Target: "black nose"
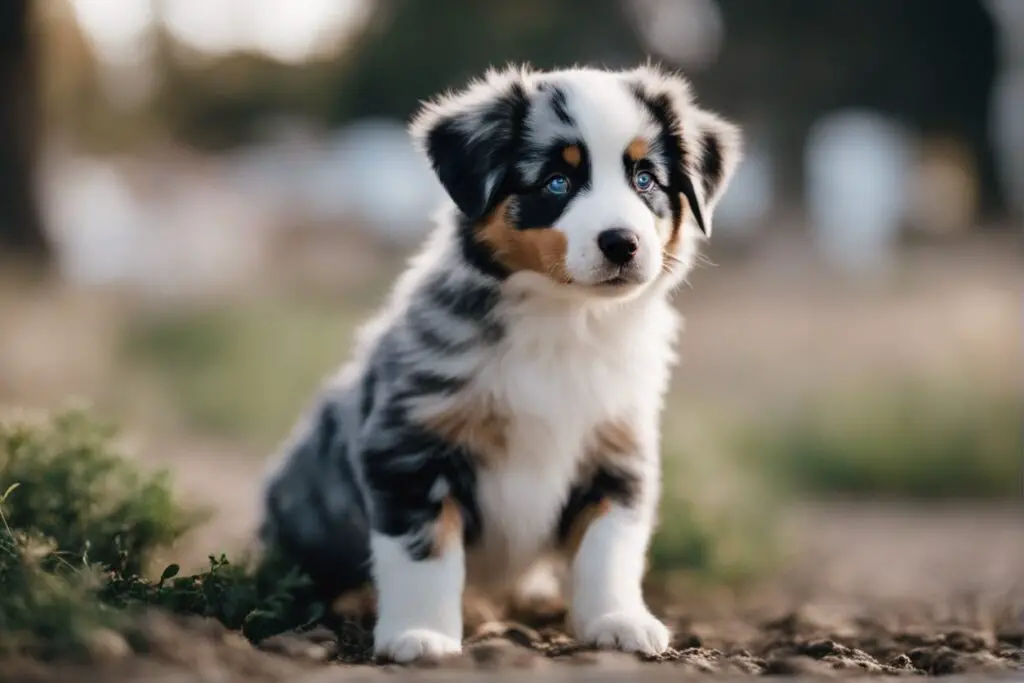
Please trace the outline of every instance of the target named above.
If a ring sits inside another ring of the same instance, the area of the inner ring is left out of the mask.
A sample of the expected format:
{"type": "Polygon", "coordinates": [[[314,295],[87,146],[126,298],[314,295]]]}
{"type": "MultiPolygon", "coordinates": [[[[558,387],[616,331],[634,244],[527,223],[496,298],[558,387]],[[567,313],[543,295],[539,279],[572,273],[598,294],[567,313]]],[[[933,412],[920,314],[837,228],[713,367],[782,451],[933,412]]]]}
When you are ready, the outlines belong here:
{"type": "Polygon", "coordinates": [[[619,228],[604,230],[599,234],[597,239],[599,248],[608,260],[617,265],[625,265],[633,258],[639,248],[639,240],[637,235],[630,230],[619,228]]]}

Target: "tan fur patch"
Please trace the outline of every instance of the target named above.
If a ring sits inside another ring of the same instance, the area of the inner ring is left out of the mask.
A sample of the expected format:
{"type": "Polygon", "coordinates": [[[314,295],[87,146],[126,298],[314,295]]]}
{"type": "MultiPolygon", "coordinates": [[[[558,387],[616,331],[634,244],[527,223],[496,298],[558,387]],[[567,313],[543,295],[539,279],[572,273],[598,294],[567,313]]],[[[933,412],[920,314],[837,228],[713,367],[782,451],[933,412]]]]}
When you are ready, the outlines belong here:
{"type": "Polygon", "coordinates": [[[574,167],[578,167],[582,160],[582,153],[578,145],[571,145],[564,148],[562,152],[563,159],[569,164],[574,167]]]}
{"type": "Polygon", "coordinates": [[[463,530],[463,520],[457,505],[449,496],[442,501],[441,511],[435,523],[433,551],[433,556],[440,557],[451,544],[461,541],[463,530]]]}
{"type": "Polygon", "coordinates": [[[354,619],[361,619],[369,615],[375,614],[377,607],[377,593],[372,583],[367,583],[358,588],[344,593],[333,600],[331,608],[334,614],[354,619]]]}
{"type": "Polygon", "coordinates": [[[632,140],[627,147],[626,152],[628,157],[635,162],[640,160],[647,156],[649,149],[649,144],[646,139],[638,137],[632,140]]]}
{"type": "Polygon", "coordinates": [[[667,271],[673,270],[678,258],[677,254],[682,236],[683,229],[683,225],[690,210],[685,196],[681,196],[682,200],[680,218],[677,224],[670,224],[670,229],[668,237],[664,243],[662,248],[663,260],[663,269],[667,271]]]}
{"type": "Polygon", "coordinates": [[[464,446],[484,464],[501,461],[507,453],[507,435],[508,419],[493,407],[490,401],[474,397],[459,401],[427,414],[424,410],[417,418],[424,427],[446,441],[464,446]]]}
{"type": "Polygon", "coordinates": [[[573,521],[564,545],[564,549],[570,559],[575,557],[586,533],[592,524],[609,512],[611,504],[606,498],[597,503],[590,505],[582,510],[573,521]]]}
{"type": "Polygon", "coordinates": [[[588,458],[595,460],[606,460],[620,456],[634,456],[638,451],[639,446],[635,432],[629,422],[625,420],[612,420],[599,425],[595,431],[588,458]]]}
{"type": "Polygon", "coordinates": [[[567,239],[563,233],[552,228],[533,228],[526,230],[518,230],[508,222],[509,199],[498,206],[489,219],[478,227],[477,238],[494,250],[496,260],[513,272],[532,271],[547,275],[557,282],[568,283],[571,279],[566,272],[565,259],[567,248],[567,239]]]}

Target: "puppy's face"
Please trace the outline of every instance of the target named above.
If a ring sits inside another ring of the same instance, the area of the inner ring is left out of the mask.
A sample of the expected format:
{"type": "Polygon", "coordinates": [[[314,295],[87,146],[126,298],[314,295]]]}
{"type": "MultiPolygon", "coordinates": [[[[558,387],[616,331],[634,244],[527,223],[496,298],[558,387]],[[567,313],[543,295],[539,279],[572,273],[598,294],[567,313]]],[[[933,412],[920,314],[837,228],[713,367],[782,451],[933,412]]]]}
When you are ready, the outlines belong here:
{"type": "Polygon", "coordinates": [[[586,68],[536,74],[519,68],[490,73],[462,91],[426,105],[410,127],[444,187],[462,215],[464,252],[472,264],[498,277],[538,277],[595,296],[627,296],[661,279],[679,280],[689,268],[696,242],[693,230],[709,235],[713,208],[725,189],[739,159],[740,136],[737,127],[694,105],[687,83],[680,77],[645,67],[619,73],[586,68]]]}

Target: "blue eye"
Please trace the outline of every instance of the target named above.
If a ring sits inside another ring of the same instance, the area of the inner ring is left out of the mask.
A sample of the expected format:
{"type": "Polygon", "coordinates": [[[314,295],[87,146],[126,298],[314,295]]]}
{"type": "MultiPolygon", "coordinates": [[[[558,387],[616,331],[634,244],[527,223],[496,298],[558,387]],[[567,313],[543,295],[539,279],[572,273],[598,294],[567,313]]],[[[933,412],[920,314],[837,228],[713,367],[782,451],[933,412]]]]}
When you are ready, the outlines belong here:
{"type": "Polygon", "coordinates": [[[569,192],[569,180],[564,176],[560,175],[556,175],[549,178],[544,188],[553,195],[563,195],[569,192]]]}
{"type": "Polygon", "coordinates": [[[650,190],[654,183],[654,177],[649,171],[640,171],[634,175],[634,184],[638,191],[645,192],[650,190]]]}

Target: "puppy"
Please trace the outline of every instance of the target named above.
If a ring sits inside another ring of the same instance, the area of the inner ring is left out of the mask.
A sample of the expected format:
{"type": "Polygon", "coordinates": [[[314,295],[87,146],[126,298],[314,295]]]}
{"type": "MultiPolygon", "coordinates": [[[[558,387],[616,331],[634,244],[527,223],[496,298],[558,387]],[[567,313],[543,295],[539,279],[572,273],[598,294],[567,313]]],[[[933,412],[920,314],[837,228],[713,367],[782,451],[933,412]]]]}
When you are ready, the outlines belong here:
{"type": "Polygon", "coordinates": [[[738,127],[697,106],[685,78],[650,64],[624,71],[579,68],[545,72],[515,67],[488,71],[484,77],[424,105],[409,127],[449,198],[430,237],[400,277],[383,309],[360,332],[351,360],[332,377],[289,439],[267,479],[262,539],[289,554],[328,590],[338,592],[370,580],[378,596],[374,648],[378,658],[405,663],[460,652],[463,633],[461,597],[467,584],[500,592],[545,560],[564,563],[570,629],[584,644],[655,654],[668,649],[671,633],[646,607],[640,586],[660,493],[659,421],[675,355],[677,316],[669,297],[690,269],[700,242],[710,234],[712,214],[739,161],[741,137],[738,127]]]}

